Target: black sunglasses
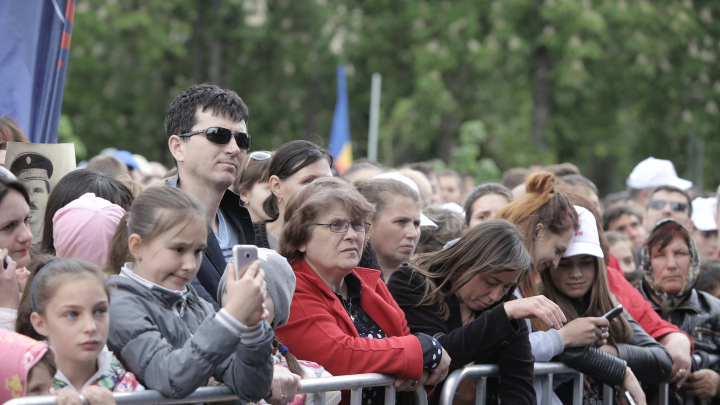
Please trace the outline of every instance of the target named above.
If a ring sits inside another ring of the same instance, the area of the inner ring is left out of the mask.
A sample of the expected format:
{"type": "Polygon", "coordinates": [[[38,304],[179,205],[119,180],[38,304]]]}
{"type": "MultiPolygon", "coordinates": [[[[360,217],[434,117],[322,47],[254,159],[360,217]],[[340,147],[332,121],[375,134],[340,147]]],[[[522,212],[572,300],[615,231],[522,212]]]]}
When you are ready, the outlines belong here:
{"type": "Polygon", "coordinates": [[[180,135],[180,137],[188,137],[205,132],[207,140],[213,143],[223,145],[228,144],[233,137],[235,137],[238,147],[243,150],[248,151],[252,145],[252,139],[247,133],[239,132],[234,133],[228,129],[220,127],[212,127],[180,135]]]}
{"type": "Polygon", "coordinates": [[[648,204],[649,208],[657,210],[663,209],[669,202],[671,210],[678,212],[685,212],[688,206],[687,204],[678,202],[661,200],[651,200],[648,204]]]}

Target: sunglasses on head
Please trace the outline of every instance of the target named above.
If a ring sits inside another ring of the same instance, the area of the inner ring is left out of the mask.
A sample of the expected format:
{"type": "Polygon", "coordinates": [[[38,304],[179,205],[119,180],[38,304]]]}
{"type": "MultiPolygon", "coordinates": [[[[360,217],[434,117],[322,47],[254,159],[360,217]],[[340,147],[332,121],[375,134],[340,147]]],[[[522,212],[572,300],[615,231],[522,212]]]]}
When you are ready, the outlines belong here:
{"type": "Polygon", "coordinates": [[[687,204],[678,202],[661,200],[651,200],[648,204],[649,208],[657,210],[663,209],[668,202],[672,211],[681,212],[685,212],[687,208],[687,204]]]}
{"type": "Polygon", "coordinates": [[[234,136],[238,147],[242,150],[248,151],[252,145],[252,139],[247,133],[239,132],[234,132],[226,128],[218,127],[212,127],[180,135],[180,137],[190,137],[197,134],[205,133],[207,140],[213,143],[223,145],[227,145],[234,136]]]}

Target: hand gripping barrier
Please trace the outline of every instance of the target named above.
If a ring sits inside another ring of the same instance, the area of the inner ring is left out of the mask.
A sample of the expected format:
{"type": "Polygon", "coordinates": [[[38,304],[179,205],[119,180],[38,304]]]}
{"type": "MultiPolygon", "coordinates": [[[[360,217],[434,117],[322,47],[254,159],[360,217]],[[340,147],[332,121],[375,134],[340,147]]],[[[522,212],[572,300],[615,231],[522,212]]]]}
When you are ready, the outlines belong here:
{"type": "MultiPolygon", "coordinates": [[[[340,376],[325,378],[302,380],[303,389],[298,393],[312,394],[316,405],[324,405],[327,391],[350,390],[351,405],[361,405],[362,389],[372,387],[385,387],[385,405],[394,405],[396,392],[394,384],[396,380],[394,377],[376,373],[340,376]]],[[[178,399],[166,397],[157,391],[151,390],[129,393],[115,393],[114,397],[118,405],[181,404],[226,401],[234,401],[238,400],[229,387],[223,386],[215,387],[201,387],[187,397],[178,399]]],[[[8,401],[3,405],[55,405],[56,396],[39,396],[19,398],[8,401]]],[[[427,405],[427,397],[424,388],[420,388],[412,392],[415,405],[427,405]]],[[[83,405],[88,405],[87,400],[83,405]]]]}

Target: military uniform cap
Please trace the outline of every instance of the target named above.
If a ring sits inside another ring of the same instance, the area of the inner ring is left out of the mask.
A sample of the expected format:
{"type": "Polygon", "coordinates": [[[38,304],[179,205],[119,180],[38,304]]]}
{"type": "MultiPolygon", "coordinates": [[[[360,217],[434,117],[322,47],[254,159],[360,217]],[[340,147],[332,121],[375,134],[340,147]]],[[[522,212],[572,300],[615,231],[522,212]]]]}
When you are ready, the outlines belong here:
{"type": "Polygon", "coordinates": [[[10,171],[17,176],[19,181],[36,180],[48,180],[51,178],[53,171],[53,166],[51,161],[43,155],[32,152],[26,152],[17,156],[10,166],[10,171]]]}

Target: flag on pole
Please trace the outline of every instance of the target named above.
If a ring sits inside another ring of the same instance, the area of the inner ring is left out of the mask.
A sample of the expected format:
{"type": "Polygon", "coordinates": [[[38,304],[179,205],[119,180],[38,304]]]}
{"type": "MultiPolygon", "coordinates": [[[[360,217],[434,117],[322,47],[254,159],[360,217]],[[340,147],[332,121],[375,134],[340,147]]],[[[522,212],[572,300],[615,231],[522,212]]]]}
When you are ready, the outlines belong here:
{"type": "Polygon", "coordinates": [[[350,138],[349,111],[346,75],[344,65],[338,65],[337,70],[337,99],[334,114],[329,144],[329,148],[334,160],[334,165],[340,175],[352,164],[352,148],[350,138]]]}
{"type": "Polygon", "coordinates": [[[57,143],[62,98],[71,39],[75,6],[75,0],[18,0],[16,1],[0,1],[0,95],[0,115],[7,115],[18,123],[32,143],[57,143]]]}

